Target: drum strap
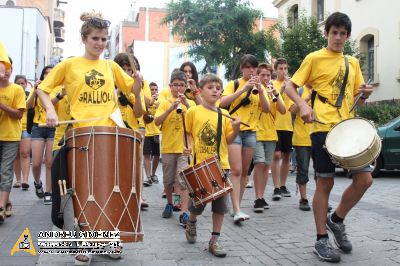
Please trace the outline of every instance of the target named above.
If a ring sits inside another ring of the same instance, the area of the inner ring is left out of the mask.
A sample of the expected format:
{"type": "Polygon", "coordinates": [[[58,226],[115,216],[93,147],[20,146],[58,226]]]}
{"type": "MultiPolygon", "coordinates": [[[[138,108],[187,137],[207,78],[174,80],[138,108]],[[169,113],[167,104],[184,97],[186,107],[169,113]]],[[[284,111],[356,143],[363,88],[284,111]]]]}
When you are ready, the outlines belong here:
{"type": "Polygon", "coordinates": [[[222,116],[221,112],[222,112],[220,108],[216,108],[218,109],[218,114],[217,131],[216,141],[217,143],[217,155],[219,159],[220,157],[220,147],[222,131],[222,116]]]}
{"type": "MultiPolygon", "coordinates": [[[[345,94],[345,89],[347,84],[349,71],[349,65],[347,56],[344,56],[345,66],[345,73],[339,96],[338,97],[336,103],[332,106],[339,108],[342,106],[342,102],[345,94]]],[[[324,97],[319,95],[314,89],[311,96],[311,106],[313,109],[316,96],[318,95],[319,100],[323,103],[328,103],[330,104],[327,98],[324,97]]]]}

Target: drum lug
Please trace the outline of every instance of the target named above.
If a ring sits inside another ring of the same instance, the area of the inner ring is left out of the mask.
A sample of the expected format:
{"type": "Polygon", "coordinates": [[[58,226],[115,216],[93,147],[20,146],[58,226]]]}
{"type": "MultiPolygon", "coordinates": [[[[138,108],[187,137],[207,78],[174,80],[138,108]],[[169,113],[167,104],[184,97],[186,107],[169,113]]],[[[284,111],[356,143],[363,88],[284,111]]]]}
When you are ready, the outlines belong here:
{"type": "Polygon", "coordinates": [[[82,151],[88,151],[89,150],[88,147],[79,147],[79,150],[82,151]]]}
{"type": "Polygon", "coordinates": [[[195,198],[195,193],[189,193],[189,197],[194,198],[195,198]]]}
{"type": "Polygon", "coordinates": [[[216,180],[212,180],[212,182],[211,182],[214,187],[218,187],[218,182],[216,180]]]}
{"type": "Polygon", "coordinates": [[[114,186],[113,191],[114,192],[120,192],[120,190],[119,186],[114,186]]]}
{"type": "Polygon", "coordinates": [[[204,194],[202,195],[207,194],[207,190],[205,188],[201,188],[203,189],[200,189],[201,194],[204,194]]]}
{"type": "Polygon", "coordinates": [[[132,187],[131,192],[131,194],[136,194],[136,187],[134,187],[136,186],[132,187]]]}

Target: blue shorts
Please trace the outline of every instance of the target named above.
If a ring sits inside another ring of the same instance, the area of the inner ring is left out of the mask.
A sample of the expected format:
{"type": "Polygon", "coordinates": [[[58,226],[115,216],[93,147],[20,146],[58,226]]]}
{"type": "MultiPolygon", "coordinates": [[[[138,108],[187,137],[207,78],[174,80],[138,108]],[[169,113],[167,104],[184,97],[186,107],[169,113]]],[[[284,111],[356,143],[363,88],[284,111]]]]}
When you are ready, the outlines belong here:
{"type": "MultiPolygon", "coordinates": [[[[325,147],[324,148],[325,142],[326,137],[329,132],[317,132],[311,134],[312,147],[311,152],[315,174],[317,177],[324,178],[333,178],[335,175],[335,170],[336,166],[333,162],[325,147]]],[[[363,172],[372,172],[373,168],[371,166],[367,166],[360,169],[352,170],[349,171],[349,174],[355,174],[363,172]]]]}
{"type": "Polygon", "coordinates": [[[26,131],[23,131],[21,135],[21,139],[31,138],[31,134],[26,131]]]}
{"type": "Polygon", "coordinates": [[[234,140],[232,144],[236,144],[240,145],[244,147],[251,148],[256,148],[256,133],[257,132],[248,130],[249,131],[240,131],[236,138],[234,140]]]}
{"type": "Polygon", "coordinates": [[[32,126],[31,137],[31,139],[34,140],[40,140],[44,141],[49,140],[53,140],[54,138],[55,132],[55,128],[42,127],[38,127],[37,123],[32,126]]]}

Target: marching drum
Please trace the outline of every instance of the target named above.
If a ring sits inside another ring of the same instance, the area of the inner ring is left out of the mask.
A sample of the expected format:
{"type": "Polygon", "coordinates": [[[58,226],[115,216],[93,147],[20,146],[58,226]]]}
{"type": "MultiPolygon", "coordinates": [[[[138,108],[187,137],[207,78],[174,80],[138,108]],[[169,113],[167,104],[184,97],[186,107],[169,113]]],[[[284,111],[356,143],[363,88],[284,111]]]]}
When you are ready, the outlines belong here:
{"type": "Polygon", "coordinates": [[[228,174],[224,172],[220,165],[219,161],[216,157],[212,157],[204,161],[188,168],[180,172],[180,176],[186,184],[191,198],[194,206],[204,205],[207,203],[219,198],[228,193],[232,192],[232,185],[228,177],[228,174]]]}
{"type": "Polygon", "coordinates": [[[335,163],[346,169],[351,170],[360,169],[369,165],[376,160],[380,153],[381,149],[381,140],[373,123],[363,118],[350,118],[340,122],[331,128],[326,138],[325,147],[335,163]]]}
{"type": "Polygon", "coordinates": [[[74,191],[73,199],[74,213],[81,231],[120,231],[120,237],[123,242],[137,242],[143,240],[143,231],[140,216],[141,182],[141,134],[125,128],[100,126],[71,129],[66,134],[66,144],[69,151],[67,157],[68,165],[69,185],[74,191]]]}

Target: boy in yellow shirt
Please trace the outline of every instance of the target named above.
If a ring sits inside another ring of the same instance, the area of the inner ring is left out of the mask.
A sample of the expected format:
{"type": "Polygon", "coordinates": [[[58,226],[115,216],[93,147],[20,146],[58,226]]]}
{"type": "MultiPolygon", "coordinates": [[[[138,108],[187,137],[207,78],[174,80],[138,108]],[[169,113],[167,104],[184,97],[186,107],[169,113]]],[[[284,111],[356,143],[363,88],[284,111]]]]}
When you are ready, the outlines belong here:
{"type": "Polygon", "coordinates": [[[192,101],[188,100],[184,95],[187,85],[187,81],[186,74],[179,70],[172,72],[170,80],[170,87],[172,98],[162,101],[155,114],[155,125],[158,126],[162,125],[162,140],[161,145],[163,180],[167,201],[165,208],[162,214],[163,219],[172,217],[173,208],[172,193],[175,185],[175,192],[180,192],[182,213],[179,218],[179,221],[182,226],[186,226],[189,217],[187,213],[189,196],[185,185],[182,180],[178,177],[178,173],[188,167],[188,159],[186,155],[183,155],[184,147],[184,139],[183,116],[190,107],[196,104],[192,101]]]}
{"type": "MultiPolygon", "coordinates": [[[[3,130],[0,130],[0,162],[1,166],[0,173],[0,224],[4,222],[5,218],[11,216],[11,212],[12,206],[9,197],[12,185],[13,177],[13,165],[17,154],[22,131],[21,119],[26,108],[25,95],[23,88],[21,86],[8,82],[13,68],[8,68],[5,71],[4,77],[0,77],[0,128],[3,130]]],[[[8,62],[12,63],[11,60],[8,62]]]]}
{"type": "Polygon", "coordinates": [[[349,17],[345,13],[335,12],[326,19],[324,34],[327,41],[327,47],[311,53],[304,59],[300,67],[286,86],[286,92],[299,108],[300,115],[305,122],[312,122],[315,118],[323,123],[312,123],[312,135],[311,133],[313,163],[316,176],[316,189],[313,200],[313,208],[317,234],[317,240],[314,246],[314,253],[322,260],[333,262],[340,262],[340,253],[331,246],[328,236],[327,229],[332,233],[335,244],[345,253],[351,252],[352,246],[345,229],[344,220],[348,213],[357,203],[372,184],[373,180],[371,175],[372,167],[367,167],[350,171],[353,177],[352,183],[347,187],[335,212],[327,217],[329,196],[334,184],[335,165],[324,147],[326,137],[331,127],[343,120],[353,116],[350,110],[356,96],[362,92],[359,104],[364,103],[373,90],[371,85],[365,84],[358,60],[351,56],[344,56],[343,51],[345,43],[350,36],[352,24],[349,17]],[[308,83],[315,90],[315,97],[311,108],[298,94],[295,89],[308,83]],[[346,81],[346,72],[348,77],[346,81]]]}
{"type": "MultiPolygon", "coordinates": [[[[229,171],[230,167],[228,159],[228,144],[233,142],[240,130],[240,122],[238,118],[230,119],[221,116],[222,122],[221,132],[217,131],[218,117],[216,103],[220,98],[222,91],[222,82],[218,77],[213,74],[205,74],[199,84],[202,101],[201,105],[195,106],[188,110],[186,117],[186,127],[188,136],[189,147],[194,147],[194,155],[197,161],[200,162],[212,157],[219,151],[218,155],[223,169],[229,171]],[[218,143],[218,134],[221,134],[220,143],[218,143]],[[207,134],[202,134],[205,130],[207,134]]],[[[212,220],[213,226],[211,236],[209,243],[209,251],[214,255],[218,257],[226,257],[226,252],[218,241],[223,223],[224,215],[228,210],[227,202],[229,196],[225,195],[213,201],[212,202],[212,220]]],[[[205,206],[194,207],[191,201],[189,207],[190,214],[185,233],[188,243],[195,243],[197,239],[196,221],[196,217],[202,214],[205,206]]],[[[191,148],[186,148],[184,154],[191,154],[191,148]]],[[[221,110],[223,113],[228,114],[227,110],[221,110]]]]}

